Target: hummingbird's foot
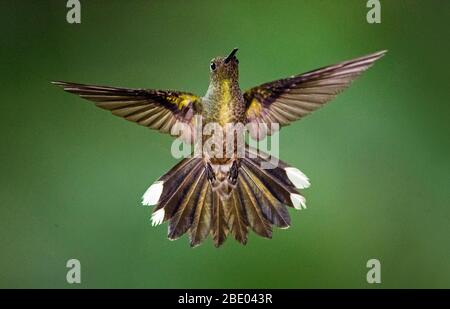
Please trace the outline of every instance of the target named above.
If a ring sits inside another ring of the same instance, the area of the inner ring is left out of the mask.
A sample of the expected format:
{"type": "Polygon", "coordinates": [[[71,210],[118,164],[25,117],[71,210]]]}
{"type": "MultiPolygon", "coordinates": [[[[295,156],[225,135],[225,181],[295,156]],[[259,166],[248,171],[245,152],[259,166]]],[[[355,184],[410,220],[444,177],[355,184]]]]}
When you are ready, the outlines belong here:
{"type": "Polygon", "coordinates": [[[209,181],[212,182],[216,179],[214,171],[211,165],[209,164],[211,163],[206,163],[205,170],[206,172],[206,176],[209,181]]]}
{"type": "Polygon", "coordinates": [[[239,168],[239,162],[235,160],[236,161],[233,161],[232,165],[229,171],[229,174],[228,179],[229,179],[231,184],[234,185],[236,185],[238,176],[239,168]]]}

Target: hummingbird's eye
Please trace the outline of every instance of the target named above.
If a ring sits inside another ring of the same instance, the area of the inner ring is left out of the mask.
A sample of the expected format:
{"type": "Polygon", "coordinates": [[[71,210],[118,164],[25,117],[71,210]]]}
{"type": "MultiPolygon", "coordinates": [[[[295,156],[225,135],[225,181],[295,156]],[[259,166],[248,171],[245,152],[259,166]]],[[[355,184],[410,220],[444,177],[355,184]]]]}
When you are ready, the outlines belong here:
{"type": "Polygon", "coordinates": [[[216,66],[214,62],[213,61],[210,65],[211,70],[213,70],[213,72],[216,68],[216,66]]]}

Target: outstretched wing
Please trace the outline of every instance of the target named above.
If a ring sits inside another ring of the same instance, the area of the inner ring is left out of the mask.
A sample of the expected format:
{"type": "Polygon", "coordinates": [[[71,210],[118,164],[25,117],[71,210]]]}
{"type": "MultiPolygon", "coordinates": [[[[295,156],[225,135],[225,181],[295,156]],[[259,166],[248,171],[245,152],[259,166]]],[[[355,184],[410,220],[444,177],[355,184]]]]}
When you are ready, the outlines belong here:
{"type": "Polygon", "coordinates": [[[350,83],[377,60],[383,56],[387,51],[381,51],[369,55],[322,68],[305,73],[263,84],[248,90],[243,94],[246,102],[246,115],[248,122],[256,127],[253,132],[252,137],[260,139],[266,135],[263,129],[261,132],[260,124],[270,125],[276,123],[282,126],[286,125],[309,114],[331,100],[338,94],[350,85],[350,83]]]}
{"type": "Polygon", "coordinates": [[[182,132],[176,132],[176,124],[191,124],[194,115],[201,113],[201,102],[200,98],[191,93],[174,91],[143,89],[132,89],[90,85],[58,81],[51,83],[60,86],[66,91],[70,93],[76,94],[83,98],[94,102],[96,106],[110,111],[115,115],[119,116],[144,126],[174,135],[178,135],[182,132]]]}

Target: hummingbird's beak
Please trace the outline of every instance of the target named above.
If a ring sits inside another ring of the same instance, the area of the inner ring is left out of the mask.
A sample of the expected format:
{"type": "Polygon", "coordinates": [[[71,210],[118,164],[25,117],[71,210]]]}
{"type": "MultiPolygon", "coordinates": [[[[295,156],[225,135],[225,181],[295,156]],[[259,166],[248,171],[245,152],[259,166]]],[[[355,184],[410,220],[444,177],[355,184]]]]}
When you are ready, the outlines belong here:
{"type": "Polygon", "coordinates": [[[235,55],[238,50],[238,48],[234,48],[224,61],[224,63],[228,63],[235,55]]]}

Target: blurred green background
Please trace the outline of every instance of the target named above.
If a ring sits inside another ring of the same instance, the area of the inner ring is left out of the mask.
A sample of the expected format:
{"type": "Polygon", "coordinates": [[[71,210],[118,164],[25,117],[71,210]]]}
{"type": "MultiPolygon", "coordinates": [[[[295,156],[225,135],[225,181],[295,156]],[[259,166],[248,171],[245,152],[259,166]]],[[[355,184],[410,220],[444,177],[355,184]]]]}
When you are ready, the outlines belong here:
{"type": "Polygon", "coordinates": [[[58,1],[0,1],[1,106],[0,247],[0,288],[96,287],[203,288],[307,288],[314,287],[389,288],[450,287],[449,122],[449,1],[382,1],[382,24],[366,23],[366,1],[82,1],[82,24],[72,25],[66,22],[66,0],[58,1]],[[49,84],[52,79],[118,86],[179,89],[204,94],[208,84],[208,64],[212,57],[225,54],[238,45],[239,50],[241,84],[244,89],[265,82],[387,48],[389,53],[333,102],[305,119],[282,130],[280,155],[283,160],[303,170],[311,179],[312,187],[304,192],[308,201],[308,210],[291,212],[293,224],[289,230],[276,230],[271,241],[251,235],[245,248],[229,238],[223,247],[215,250],[210,239],[196,249],[189,248],[187,237],[174,242],[166,240],[167,225],[152,228],[149,221],[151,209],[140,205],[140,198],[150,184],[177,162],[170,155],[171,138],[123,120],[49,84]],[[73,286],[66,283],[66,261],[72,258],[80,259],[82,268],[82,284],[73,286]],[[373,286],[366,282],[366,261],[372,258],[380,259],[382,267],[382,284],[373,286]]]}

